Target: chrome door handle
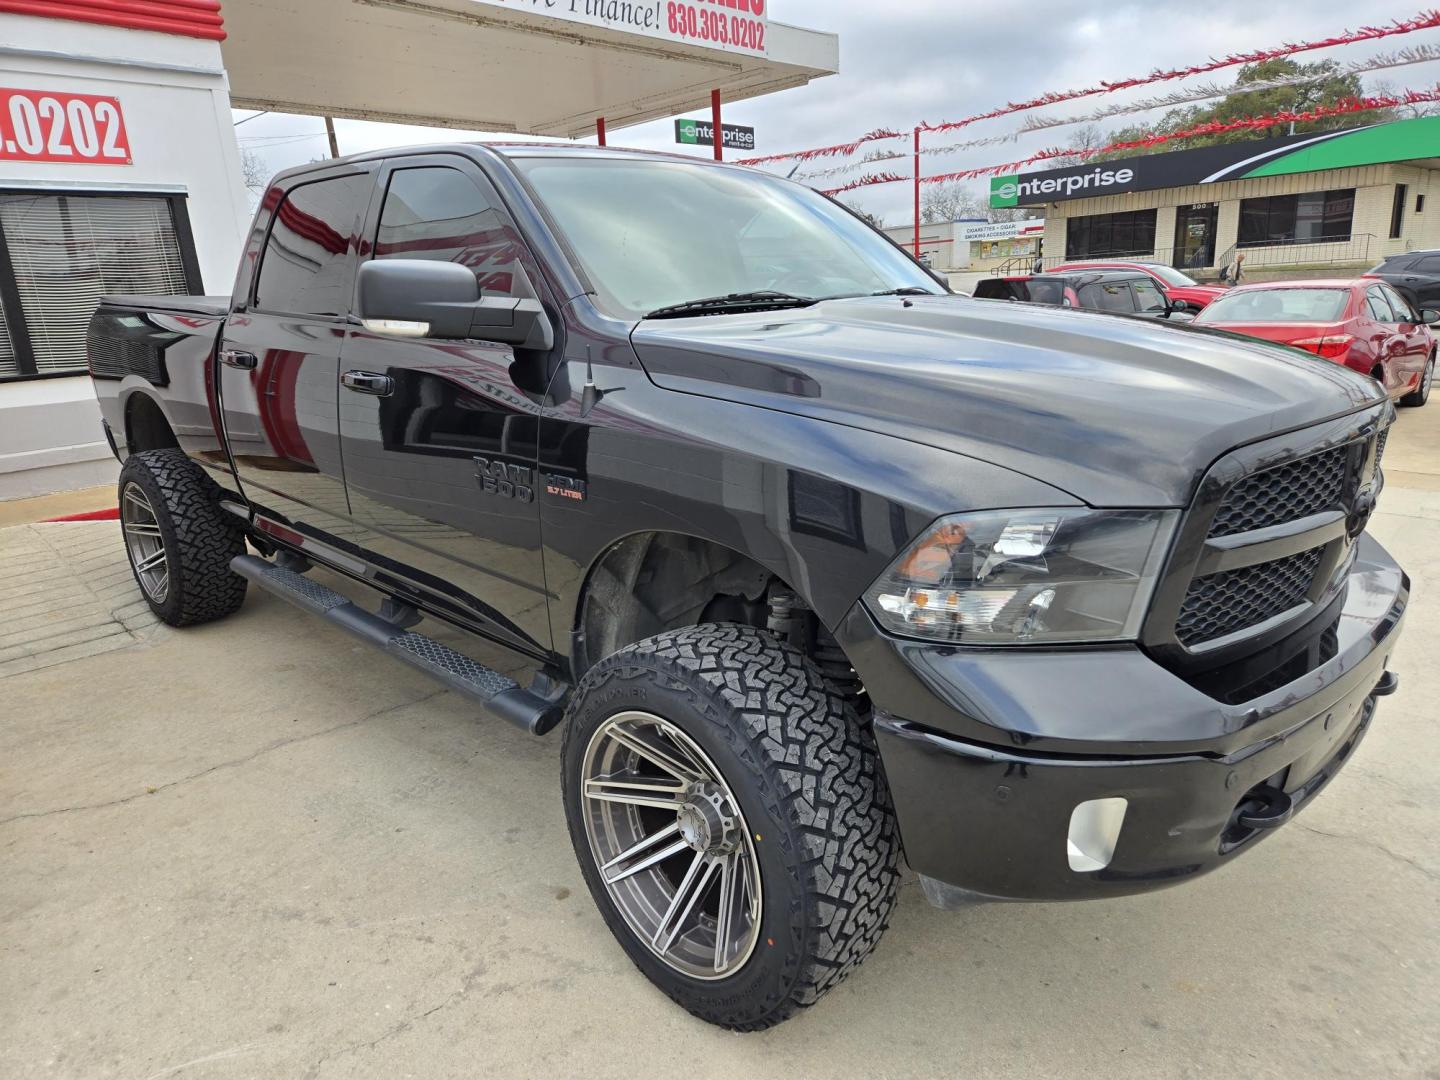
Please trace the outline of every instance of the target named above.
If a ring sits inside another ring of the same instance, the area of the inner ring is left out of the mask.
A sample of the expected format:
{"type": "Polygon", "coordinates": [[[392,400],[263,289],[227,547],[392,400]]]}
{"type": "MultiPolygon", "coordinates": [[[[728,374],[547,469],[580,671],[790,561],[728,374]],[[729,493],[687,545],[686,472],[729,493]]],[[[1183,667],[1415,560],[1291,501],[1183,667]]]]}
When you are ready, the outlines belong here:
{"type": "Polygon", "coordinates": [[[341,384],[354,391],[380,397],[392,395],[394,389],[394,380],[386,375],[356,370],[343,372],[340,378],[341,384]]]}
{"type": "Polygon", "coordinates": [[[219,356],[221,363],[242,370],[254,370],[257,366],[257,357],[253,353],[241,350],[226,349],[220,351],[219,356]]]}

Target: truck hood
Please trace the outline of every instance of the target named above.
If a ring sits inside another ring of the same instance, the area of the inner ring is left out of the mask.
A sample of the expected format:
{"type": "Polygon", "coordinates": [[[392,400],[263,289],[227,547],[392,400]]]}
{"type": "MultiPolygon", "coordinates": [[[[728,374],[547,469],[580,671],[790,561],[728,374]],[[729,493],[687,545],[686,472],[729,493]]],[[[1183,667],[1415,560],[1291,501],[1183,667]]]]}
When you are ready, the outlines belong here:
{"type": "Polygon", "coordinates": [[[1373,406],[1385,400],[1374,380],[1298,352],[1213,331],[1084,311],[946,296],[834,300],[797,310],[640,322],[631,335],[635,350],[651,379],[661,387],[779,410],[900,437],[1010,468],[1068,492],[1095,507],[1186,506],[1200,477],[1215,459],[1237,446],[1373,406]]]}

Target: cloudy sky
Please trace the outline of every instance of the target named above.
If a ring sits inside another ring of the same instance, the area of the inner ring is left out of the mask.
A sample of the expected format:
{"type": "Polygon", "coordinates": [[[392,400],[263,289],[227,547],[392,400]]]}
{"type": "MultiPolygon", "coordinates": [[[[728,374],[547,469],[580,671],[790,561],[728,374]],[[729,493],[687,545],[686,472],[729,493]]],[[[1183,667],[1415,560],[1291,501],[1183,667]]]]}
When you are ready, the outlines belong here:
{"type": "MultiPolygon", "coordinates": [[[[1036,95],[1203,61],[1208,57],[1338,34],[1344,30],[1414,16],[1423,6],[1420,0],[1317,0],[1259,3],[1254,0],[1211,0],[1183,5],[1115,0],[1097,5],[1031,0],[1027,4],[921,0],[770,0],[771,19],[839,33],[841,73],[803,87],[726,108],[725,121],[755,126],[759,154],[845,141],[877,127],[908,128],[919,122],[961,117],[1036,95]]],[[[258,152],[271,172],[327,153],[321,119],[267,114],[240,126],[241,145],[258,152]]],[[[485,137],[475,133],[339,120],[337,130],[341,153],[441,139],[485,137]]],[[[1061,128],[1025,136],[1017,143],[924,159],[926,173],[1002,163],[1065,141],[1073,129],[1061,128]]],[[[1300,55],[1301,61],[1333,56],[1351,61],[1421,43],[1440,44],[1440,29],[1300,55]]],[[[891,184],[856,192],[852,200],[897,225],[909,221],[907,185],[891,184]]],[[[1234,68],[1184,82],[1173,82],[1044,110],[1046,115],[1061,115],[1200,82],[1229,81],[1234,68]]],[[[672,123],[663,121],[611,132],[610,144],[675,150],[672,123]]],[[[1381,71],[1374,77],[1402,89],[1434,88],[1440,81],[1440,62],[1381,71]]],[[[986,121],[939,141],[1006,133],[1019,126],[1023,116],[986,121]]],[[[1137,118],[1112,120],[1112,128],[1137,118]]],[[[236,121],[253,114],[237,110],[236,121]]]]}

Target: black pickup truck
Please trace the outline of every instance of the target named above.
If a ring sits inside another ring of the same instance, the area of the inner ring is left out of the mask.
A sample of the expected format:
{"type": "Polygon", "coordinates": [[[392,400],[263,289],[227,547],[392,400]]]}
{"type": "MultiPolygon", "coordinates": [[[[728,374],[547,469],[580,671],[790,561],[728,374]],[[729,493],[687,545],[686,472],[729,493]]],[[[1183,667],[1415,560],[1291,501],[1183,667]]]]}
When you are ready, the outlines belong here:
{"type": "Polygon", "coordinates": [[[1387,669],[1408,599],[1408,577],[1364,530],[1383,480],[1379,466],[1393,407],[1368,378],[1287,349],[1157,322],[959,297],[844,208],[803,187],[744,168],[659,155],[570,147],[453,145],[322,162],[278,175],[262,199],[230,298],[108,297],[92,320],[88,358],[120,473],[123,534],[139,585],[160,618],[179,626],[234,613],[251,583],[308,609],[535,735],[564,724],[561,790],[576,855],[602,917],[643,973],[694,1014],[734,1029],[763,1029],[822,997],[874,949],[895,906],[902,853],[932,901],[1100,899],[1178,884],[1222,865],[1285,823],[1349,760],[1397,678],[1387,669]],[[529,658],[537,674],[523,687],[461,651],[482,639],[529,658]],[[373,611],[306,575],[317,564],[376,591],[373,611]]]}

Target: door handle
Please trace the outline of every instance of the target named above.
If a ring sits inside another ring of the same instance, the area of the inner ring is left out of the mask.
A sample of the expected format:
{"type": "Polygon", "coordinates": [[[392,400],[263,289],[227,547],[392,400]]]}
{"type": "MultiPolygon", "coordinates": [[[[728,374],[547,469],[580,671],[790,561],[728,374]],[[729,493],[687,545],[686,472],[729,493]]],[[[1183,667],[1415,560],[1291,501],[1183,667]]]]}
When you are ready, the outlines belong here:
{"type": "Polygon", "coordinates": [[[340,378],[341,384],[354,391],[380,397],[389,396],[394,392],[394,381],[390,376],[357,370],[343,372],[340,378]]]}
{"type": "Polygon", "coordinates": [[[242,370],[254,370],[257,366],[257,357],[253,353],[241,350],[226,349],[219,352],[219,359],[223,364],[242,370]]]}

